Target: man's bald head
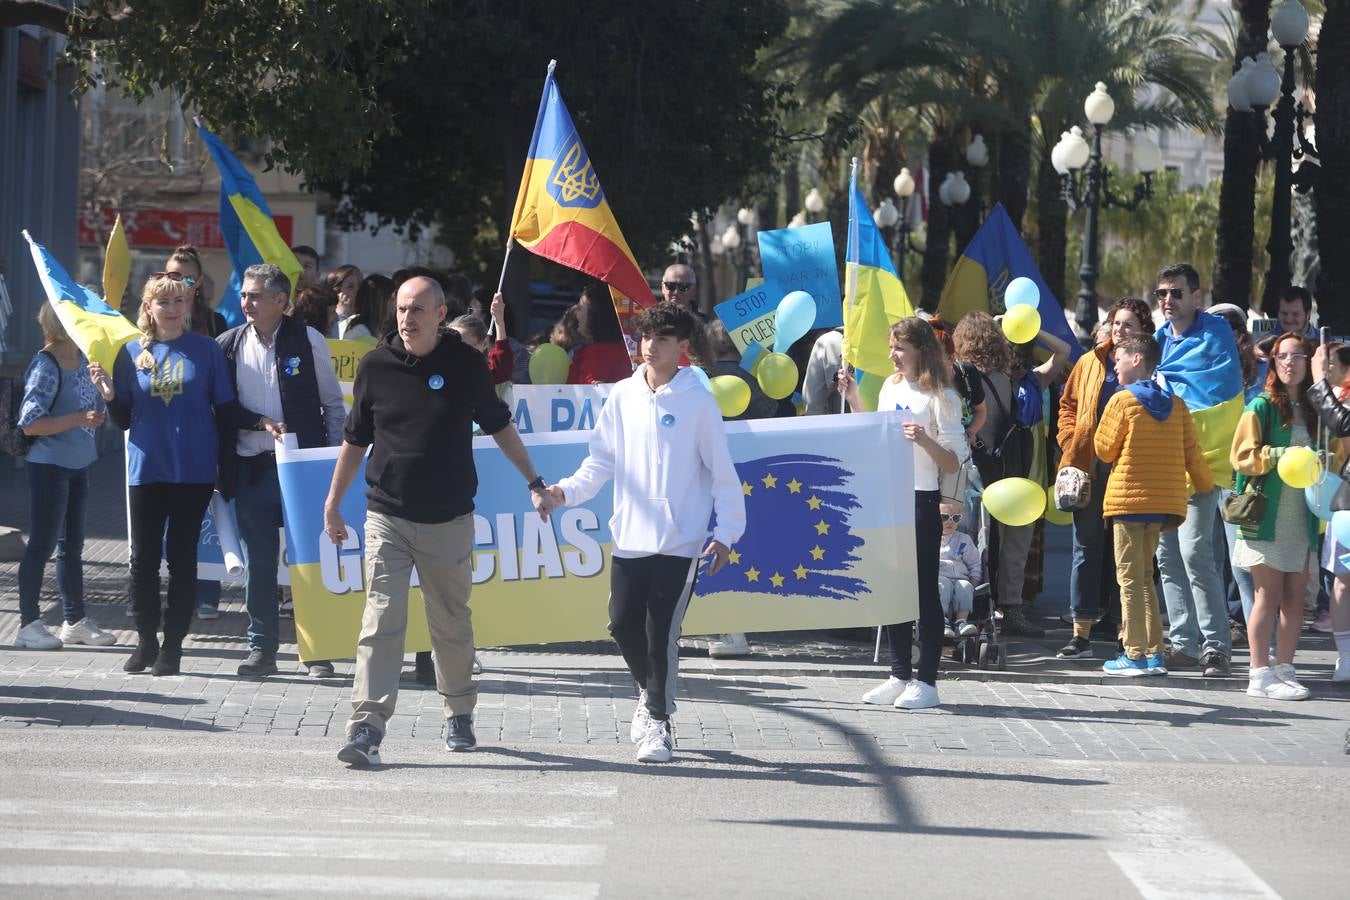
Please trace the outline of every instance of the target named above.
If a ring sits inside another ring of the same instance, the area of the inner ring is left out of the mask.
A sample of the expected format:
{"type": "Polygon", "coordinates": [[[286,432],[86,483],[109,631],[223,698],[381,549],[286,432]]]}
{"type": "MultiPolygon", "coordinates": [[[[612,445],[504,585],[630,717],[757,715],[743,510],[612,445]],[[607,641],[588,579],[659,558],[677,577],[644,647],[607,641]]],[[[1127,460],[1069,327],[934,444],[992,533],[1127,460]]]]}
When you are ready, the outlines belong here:
{"type": "Polygon", "coordinates": [[[690,266],[682,263],[677,263],[669,266],[662,275],[662,295],[664,300],[690,306],[694,301],[693,292],[697,282],[696,274],[690,266]]]}
{"type": "Polygon", "coordinates": [[[432,301],[435,305],[444,307],[447,301],[443,288],[435,279],[424,276],[414,276],[403,283],[398,289],[397,297],[420,297],[432,301]]]}

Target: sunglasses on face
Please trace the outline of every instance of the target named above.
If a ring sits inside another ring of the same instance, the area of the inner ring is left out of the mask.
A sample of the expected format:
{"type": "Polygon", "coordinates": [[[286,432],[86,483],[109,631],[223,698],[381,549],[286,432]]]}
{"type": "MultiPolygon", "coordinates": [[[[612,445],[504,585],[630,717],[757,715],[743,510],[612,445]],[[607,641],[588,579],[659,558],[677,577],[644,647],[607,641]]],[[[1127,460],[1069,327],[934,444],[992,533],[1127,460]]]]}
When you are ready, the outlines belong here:
{"type": "Polygon", "coordinates": [[[1174,300],[1182,299],[1187,293],[1184,289],[1178,288],[1158,288],[1153,293],[1155,297],[1160,300],[1170,298],[1174,300]]]}
{"type": "Polygon", "coordinates": [[[198,278],[191,276],[187,276],[178,272],[155,272],[150,277],[151,280],[166,278],[176,282],[182,282],[191,287],[196,285],[198,278]]]}
{"type": "Polygon", "coordinates": [[[940,521],[944,523],[948,522],[959,523],[962,518],[962,514],[959,513],[955,514],[940,514],[940,521]]]}
{"type": "Polygon", "coordinates": [[[687,292],[693,288],[694,284],[690,283],[662,281],[663,289],[672,292],[679,293],[683,293],[687,292]]]}
{"type": "Polygon", "coordinates": [[[1307,354],[1291,352],[1274,354],[1273,358],[1278,361],[1286,363],[1308,358],[1307,354]]]}

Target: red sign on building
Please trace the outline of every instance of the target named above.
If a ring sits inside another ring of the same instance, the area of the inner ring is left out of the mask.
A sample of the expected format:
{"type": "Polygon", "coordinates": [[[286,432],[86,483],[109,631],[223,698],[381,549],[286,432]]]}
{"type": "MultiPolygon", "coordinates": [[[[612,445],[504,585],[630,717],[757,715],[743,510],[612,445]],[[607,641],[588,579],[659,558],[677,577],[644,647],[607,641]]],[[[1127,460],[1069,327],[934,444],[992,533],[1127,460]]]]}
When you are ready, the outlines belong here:
{"type": "MultiPolygon", "coordinates": [[[[182,244],[190,244],[200,249],[226,249],[219,227],[219,214],[211,211],[152,209],[121,210],[124,230],[131,248],[171,249],[182,244]]],[[[78,226],[78,241],[81,246],[101,246],[114,225],[118,210],[104,207],[101,211],[101,228],[95,213],[87,209],[82,210],[78,226]]],[[[280,237],[290,246],[293,234],[293,217],[289,215],[273,215],[280,237]]]]}

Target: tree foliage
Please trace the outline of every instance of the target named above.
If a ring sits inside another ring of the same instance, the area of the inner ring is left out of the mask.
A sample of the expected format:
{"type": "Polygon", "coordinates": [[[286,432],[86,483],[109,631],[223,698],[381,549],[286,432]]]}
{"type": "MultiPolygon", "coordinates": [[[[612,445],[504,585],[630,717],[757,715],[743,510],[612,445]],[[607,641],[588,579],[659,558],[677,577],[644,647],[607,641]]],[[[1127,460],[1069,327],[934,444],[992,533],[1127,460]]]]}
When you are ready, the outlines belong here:
{"type": "Polygon", "coordinates": [[[112,72],[133,96],[173,88],[215,128],[270,141],[269,162],[303,173],[309,183],[345,199],[339,213],[351,224],[372,213],[382,224],[417,227],[439,222],[445,239],[464,259],[499,259],[549,58],[559,60],[557,79],[616,215],[639,260],[656,260],[670,239],[688,229],[691,210],[715,206],[771,166],[778,116],[791,91],[759,74],[756,55],[788,26],[782,0],[701,0],[679,4],[624,0],[436,0],[139,0],[125,16],[123,0],[90,0],[71,51],[93,77],[112,72]]]}

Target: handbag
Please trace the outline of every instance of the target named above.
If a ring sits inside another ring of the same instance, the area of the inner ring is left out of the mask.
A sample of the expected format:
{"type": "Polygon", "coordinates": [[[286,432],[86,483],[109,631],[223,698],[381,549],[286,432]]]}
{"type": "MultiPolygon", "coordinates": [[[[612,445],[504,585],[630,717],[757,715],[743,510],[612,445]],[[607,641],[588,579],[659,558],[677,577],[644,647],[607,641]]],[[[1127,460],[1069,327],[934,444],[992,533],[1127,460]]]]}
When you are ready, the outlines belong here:
{"type": "MultiPolygon", "coordinates": [[[[1250,490],[1232,494],[1223,502],[1221,516],[1226,523],[1248,529],[1257,529],[1266,513],[1267,499],[1256,479],[1249,483],[1250,490]]],[[[1262,485],[1266,477],[1262,476],[1259,480],[1262,485]]]]}

